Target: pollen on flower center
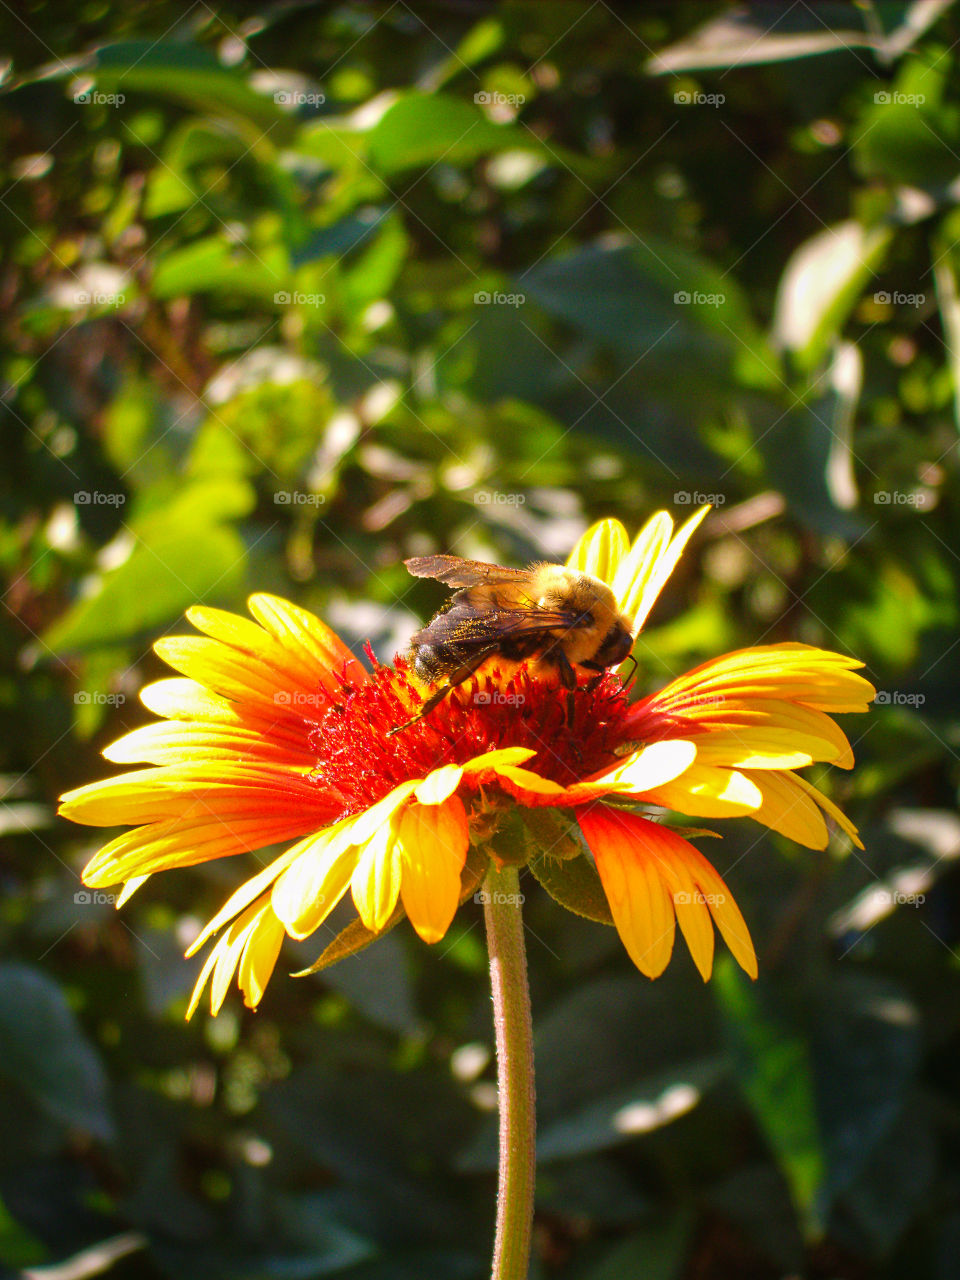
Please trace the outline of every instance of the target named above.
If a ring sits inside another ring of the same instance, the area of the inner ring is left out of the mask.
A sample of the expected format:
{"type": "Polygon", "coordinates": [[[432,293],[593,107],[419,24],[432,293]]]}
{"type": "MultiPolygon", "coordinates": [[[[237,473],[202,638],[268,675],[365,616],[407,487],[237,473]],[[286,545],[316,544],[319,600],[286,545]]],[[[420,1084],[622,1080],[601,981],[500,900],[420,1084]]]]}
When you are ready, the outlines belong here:
{"type": "Polygon", "coordinates": [[[428,714],[389,738],[387,732],[413,716],[423,697],[405,659],[397,658],[393,667],[376,666],[371,677],[360,685],[343,680],[341,696],[327,711],[309,737],[318,762],[310,775],[326,793],[342,803],[342,817],[364,810],[404,781],[423,777],[443,764],[462,764],[499,747],[525,747],[537,752],[524,767],[565,786],[613,764],[621,743],[637,735],[630,732],[626,715],[628,705],[620,678],[609,672],[569,693],[561,686],[534,677],[523,662],[507,675],[495,662],[448,693],[428,714]]]}

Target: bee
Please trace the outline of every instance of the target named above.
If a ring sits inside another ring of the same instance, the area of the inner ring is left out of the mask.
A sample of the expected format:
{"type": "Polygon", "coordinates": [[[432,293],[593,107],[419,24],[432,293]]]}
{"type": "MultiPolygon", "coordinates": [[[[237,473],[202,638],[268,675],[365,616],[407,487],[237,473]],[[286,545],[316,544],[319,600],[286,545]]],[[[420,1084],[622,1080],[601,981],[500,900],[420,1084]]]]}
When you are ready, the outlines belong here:
{"type": "Polygon", "coordinates": [[[590,575],[552,563],[536,563],[523,570],[445,555],[408,558],[404,563],[412,576],[435,579],[456,590],[444,606],[412,639],[408,656],[419,678],[440,686],[425,700],[416,716],[389,732],[396,733],[425,716],[494,654],[515,661],[528,660],[535,675],[555,675],[568,693],[568,724],[572,722],[573,694],[579,683],[577,668],[600,675],[606,669],[619,665],[630,655],[633,643],[630,620],[621,614],[611,588],[590,575]]]}

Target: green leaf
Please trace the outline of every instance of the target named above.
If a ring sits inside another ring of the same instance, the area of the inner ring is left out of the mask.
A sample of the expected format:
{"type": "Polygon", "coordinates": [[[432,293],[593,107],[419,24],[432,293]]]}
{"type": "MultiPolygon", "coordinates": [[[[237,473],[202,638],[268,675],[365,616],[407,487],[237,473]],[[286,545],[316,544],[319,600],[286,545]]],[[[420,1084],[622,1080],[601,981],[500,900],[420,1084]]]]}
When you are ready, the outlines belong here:
{"type": "Polygon", "coordinates": [[[576,1280],[622,1280],[626,1277],[640,1277],[644,1280],[678,1280],[689,1249],[694,1217],[689,1211],[680,1211],[669,1215],[633,1233],[605,1251],[599,1258],[575,1271],[576,1280]]]}
{"type": "Polygon", "coordinates": [[[98,1054],[86,1038],[57,983],[36,968],[17,961],[0,962],[0,1072],[32,1097],[49,1115],[67,1125],[108,1142],[113,1139],[114,1127],[107,1096],[107,1080],[98,1054]]]}
{"type": "Polygon", "coordinates": [[[234,477],[194,482],[174,495],[156,490],[149,505],[128,526],[134,549],[118,567],[102,574],[97,591],[77,601],[44,635],[44,645],[55,653],[78,651],[114,645],[154,630],[176,618],[190,604],[214,600],[232,601],[242,594],[246,555],[244,541],[230,525],[218,522],[247,513],[254,501],[253,491],[245,481],[234,477]]]}
{"type": "Polygon", "coordinates": [[[231,600],[242,594],[245,553],[243,539],[228,526],[212,526],[179,532],[165,532],[140,543],[120,567],[104,575],[100,589],[94,596],[79,601],[44,635],[44,645],[55,654],[80,651],[119,643],[155,630],[175,619],[191,604],[217,599],[231,600]]]}
{"type": "Polygon", "coordinates": [[[129,93],[139,91],[181,101],[190,107],[219,116],[228,115],[248,129],[248,143],[261,152],[270,138],[270,151],[295,134],[296,124],[271,97],[254,91],[243,73],[224,67],[213,52],[196,45],[174,41],[143,39],[125,41],[103,46],[94,52],[77,70],[91,72],[101,90],[129,93]]]}
{"type": "Polygon", "coordinates": [[[817,1118],[811,1051],[805,1039],[766,1009],[761,999],[727,956],[720,956],[715,967],[713,986],[723,1017],[735,1073],[740,1086],[789,1183],[794,1201],[811,1226],[816,1224],[815,1199],[824,1177],[825,1161],[817,1118]]]}
{"type": "Polygon", "coordinates": [[[599,876],[593,864],[585,855],[561,860],[547,854],[530,861],[529,869],[538,881],[560,905],[590,920],[609,925],[613,925],[613,917],[599,876]]]}
{"type": "Polygon", "coordinates": [[[565,1159],[609,1149],[671,1123],[698,1105],[702,1096],[719,1080],[726,1068],[722,1055],[710,1055],[671,1066],[596,1099],[589,1099],[570,1109],[569,1113],[541,1127],[537,1143],[538,1160],[545,1162],[565,1159]]]}
{"type": "Polygon", "coordinates": [[[157,260],[150,290],[155,298],[161,299],[207,292],[232,294],[264,301],[271,300],[287,279],[290,272],[286,255],[281,251],[274,251],[266,256],[264,250],[257,255],[250,251],[230,244],[219,235],[213,235],[171,251],[157,260]]]}
{"type": "Polygon", "coordinates": [[[513,288],[536,302],[547,312],[637,363],[638,352],[644,354],[644,369],[669,369],[670,380],[675,381],[675,361],[704,366],[700,373],[727,374],[734,370],[743,381],[756,386],[779,386],[775,371],[776,360],[757,328],[739,286],[729,273],[721,273],[714,265],[677,246],[647,235],[642,245],[614,246],[585,245],[566,256],[544,260],[516,277],[513,288]]]}
{"type": "Polygon", "coordinates": [[[828,1161],[828,1174],[823,1197],[825,1207],[854,1184],[870,1164],[875,1151],[884,1143],[912,1099],[922,1040],[918,1011],[900,988],[890,982],[865,975],[849,974],[836,978],[823,991],[815,1012],[814,1058],[818,1098],[828,1161]]]}
{"type": "Polygon", "coordinates": [[[849,419],[845,427],[844,418],[851,406],[850,387],[841,392],[831,387],[825,395],[806,403],[800,402],[787,412],[777,403],[757,410],[754,427],[760,452],[765,461],[770,479],[788,501],[795,517],[805,526],[827,534],[854,539],[864,531],[865,525],[861,514],[848,510],[851,496],[856,497],[849,456],[849,419]],[[844,500],[844,506],[838,505],[838,497],[844,500]]]}
{"type": "MultiPolygon", "coordinates": [[[[955,246],[939,236],[933,242],[934,261],[932,267],[939,309],[945,337],[944,352],[950,371],[953,388],[954,420],[960,431],[960,289],[958,285],[955,246]]],[[[955,217],[949,220],[952,225],[956,221],[955,217]]]]}
{"type": "Polygon", "coordinates": [[[820,364],[833,340],[841,330],[871,276],[879,269],[893,238],[893,227],[888,225],[867,226],[858,221],[850,220],[819,232],[799,247],[790,258],[779,283],[771,335],[776,345],[790,353],[798,369],[808,373],[820,364]]]}
{"type": "Polygon", "coordinates": [[[904,63],[893,86],[878,88],[873,95],[873,100],[862,113],[853,146],[853,154],[857,167],[864,176],[927,189],[940,187],[951,182],[957,174],[957,154],[960,149],[960,106],[953,96],[956,79],[956,61],[945,47],[928,46],[904,63]]]}
{"type": "Polygon", "coordinates": [[[855,7],[844,3],[818,4],[817,10],[750,3],[712,19],[688,36],[660,51],[646,63],[647,72],[654,75],[674,74],[685,71],[730,68],[783,61],[876,46],[878,37],[859,26],[848,25],[860,17],[855,7]]]}
{"type": "Polygon", "coordinates": [[[495,124],[476,106],[450,95],[415,93],[406,93],[387,111],[368,134],[368,154],[371,164],[382,173],[395,173],[411,167],[428,166],[441,161],[446,164],[467,164],[486,154],[511,148],[541,150],[540,140],[526,130],[513,126],[495,124]]]}

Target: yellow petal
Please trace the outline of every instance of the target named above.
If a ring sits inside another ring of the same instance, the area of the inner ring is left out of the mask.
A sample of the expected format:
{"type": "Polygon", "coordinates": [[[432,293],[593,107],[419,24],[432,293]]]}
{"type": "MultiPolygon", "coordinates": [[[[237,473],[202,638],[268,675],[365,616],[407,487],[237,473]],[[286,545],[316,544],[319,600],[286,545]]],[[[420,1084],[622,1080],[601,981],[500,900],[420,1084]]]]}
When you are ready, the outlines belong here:
{"type": "Polygon", "coordinates": [[[749,775],[763,794],[763,803],[751,817],[790,839],[810,848],[824,849],[828,842],[828,832],[820,810],[809,794],[800,786],[797,778],[787,771],[754,772],[749,775]]]}
{"type": "Polygon", "coordinates": [[[613,583],[613,588],[622,612],[632,619],[634,635],[641,630],[653,606],[694,532],[710,510],[709,506],[702,506],[689,517],[671,539],[673,523],[667,512],[656,513],[640,532],[633,546],[621,562],[613,583]]]}
{"type": "Polygon", "coordinates": [[[417,786],[414,793],[417,801],[425,805],[437,805],[443,803],[448,797],[454,793],[461,780],[463,773],[463,767],[456,765],[446,765],[431,772],[424,781],[417,786]]]}
{"type": "Polygon", "coordinates": [[[616,519],[605,519],[596,523],[581,536],[566,561],[568,567],[588,574],[607,584],[612,584],[618,567],[629,548],[629,540],[624,526],[616,519]]]}
{"type": "Polygon", "coordinates": [[[218,942],[204,961],[194,987],[185,1016],[187,1022],[192,1018],[198,1007],[208,980],[220,957],[220,942],[218,942]]]}
{"type": "Polygon", "coordinates": [[[402,863],[401,896],[406,913],[418,935],[427,943],[434,943],[444,936],[455,914],[459,901],[461,876],[469,841],[467,818],[462,802],[454,795],[439,805],[410,804],[402,811],[397,832],[397,843],[402,863]]]}
{"type": "Polygon", "coordinates": [[[220,723],[238,723],[239,718],[235,709],[228,700],[213,693],[193,680],[182,677],[168,677],[143,686],[139,695],[141,702],[157,715],[168,718],[220,723]]]}
{"type": "Polygon", "coordinates": [[[577,817],[592,853],[619,934],[629,955],[641,972],[654,979],[664,970],[672,952],[675,928],[675,913],[673,903],[654,860],[649,857],[632,824],[644,821],[632,815],[598,805],[582,811],[577,817]]]}
{"type": "Polygon", "coordinates": [[[312,768],[316,758],[309,748],[306,734],[302,735],[300,743],[293,747],[288,737],[268,734],[249,727],[175,720],[168,720],[146,725],[127,734],[105,748],[102,754],[110,761],[123,764],[146,763],[161,765],[221,760],[227,763],[243,760],[249,763],[264,762],[281,762],[303,770],[312,768]]]}
{"type": "Polygon", "coordinates": [[[278,958],[284,937],[284,927],[273,913],[268,904],[254,929],[250,931],[239,966],[238,984],[244,996],[244,1003],[248,1008],[257,1009],[278,958]]]}
{"type": "Polygon", "coordinates": [[[384,821],[362,848],[351,881],[352,896],[361,919],[366,928],[375,933],[380,932],[386,924],[396,905],[400,890],[401,880],[400,857],[396,839],[397,817],[384,821]]]}
{"type": "Polygon", "coordinates": [[[303,836],[303,825],[316,825],[294,813],[285,829],[273,817],[221,814],[153,823],[124,832],[98,851],[83,870],[84,883],[93,888],[100,888],[172,868],[195,865],[216,858],[251,852],[282,840],[303,836]]]}
{"type": "Polygon", "coordinates": [[[686,866],[699,890],[723,938],[734,957],[748,975],[755,979],[758,973],[757,959],[747,925],[726,883],[709,861],[690,843],[662,826],[659,829],[673,857],[686,866]]]}
{"type": "Polygon", "coordinates": [[[185,952],[187,959],[194,954],[225,924],[243,911],[271,885],[302,851],[312,843],[315,837],[310,838],[291,847],[243,884],[231,895],[223,906],[207,924],[185,952]]]}
{"type": "Polygon", "coordinates": [[[252,615],[289,651],[297,655],[305,669],[319,667],[326,670],[343,671],[347,679],[355,683],[367,677],[364,669],[348,648],[331,629],[312,613],[280,597],[264,593],[249,596],[248,606],[252,615]]]}
{"type": "Polygon", "coordinates": [[[299,803],[316,811],[319,803],[328,804],[303,770],[281,764],[266,762],[253,764],[198,761],[185,765],[173,765],[135,770],[114,778],[91,783],[64,794],[60,803],[60,814],[82,824],[107,826],[149,822],[184,816],[186,811],[216,813],[228,802],[231,812],[257,812],[263,814],[291,808],[299,803]]]}
{"type": "Polygon", "coordinates": [[[516,747],[509,747],[494,750],[475,757],[462,767],[465,776],[472,776],[490,771],[495,772],[502,764],[511,766],[524,763],[537,754],[535,749],[516,747]]]}
{"type": "Polygon", "coordinates": [[[688,868],[678,859],[673,863],[678,883],[672,894],[678,922],[692,957],[704,981],[709,980],[712,970],[715,945],[714,929],[709,909],[699,888],[688,868]]]}
{"type": "Polygon", "coordinates": [[[129,878],[123,885],[120,894],[116,897],[115,907],[118,909],[123,906],[144,883],[150,878],[149,874],[145,874],[138,876],[129,878]]]}
{"type": "Polygon", "coordinates": [[[661,511],[652,516],[640,530],[628,552],[621,560],[611,585],[621,610],[632,619],[638,608],[645,589],[659,561],[669,544],[673,528],[673,520],[667,512],[661,511]]]}
{"type": "Polygon", "coordinates": [[[609,785],[610,789],[627,794],[639,795],[672,781],[685,773],[697,758],[698,746],[694,741],[679,738],[653,743],[643,748],[615,768],[571,787],[572,791],[585,790],[594,785],[609,785]]]}
{"type": "Polygon", "coordinates": [[[705,765],[696,762],[675,780],[648,790],[645,798],[668,809],[698,817],[730,817],[752,815],[763,803],[763,794],[758,784],[744,773],[724,767],[705,765]]]}
{"type": "Polygon", "coordinates": [[[700,739],[698,759],[700,763],[725,765],[738,768],[769,769],[789,769],[807,766],[817,760],[829,758],[836,753],[831,741],[797,733],[795,729],[761,726],[714,731],[700,739]]]}
{"type": "Polygon", "coordinates": [[[336,828],[325,831],[298,846],[295,856],[274,884],[271,899],[273,910],[292,938],[301,940],[311,935],[323,922],[346,892],[359,857],[359,851],[346,843],[343,823],[336,828]]]}
{"type": "Polygon", "coordinates": [[[657,929],[664,930],[663,900],[652,885],[659,883],[670,908],[671,924],[675,910],[697,967],[706,980],[712,969],[713,942],[707,936],[707,910],[737,961],[752,978],[757,976],[756,957],[746,924],[721,876],[694,846],[669,828],[638,815],[596,804],[578,813],[578,820],[594,858],[621,937],[638,967],[648,975],[663,956],[657,952],[657,929]]]}
{"type": "Polygon", "coordinates": [[[856,846],[862,850],[864,846],[859,837],[857,828],[845,814],[826,796],[804,778],[797,775],[794,780],[827,814],[848,836],[856,846]]]}

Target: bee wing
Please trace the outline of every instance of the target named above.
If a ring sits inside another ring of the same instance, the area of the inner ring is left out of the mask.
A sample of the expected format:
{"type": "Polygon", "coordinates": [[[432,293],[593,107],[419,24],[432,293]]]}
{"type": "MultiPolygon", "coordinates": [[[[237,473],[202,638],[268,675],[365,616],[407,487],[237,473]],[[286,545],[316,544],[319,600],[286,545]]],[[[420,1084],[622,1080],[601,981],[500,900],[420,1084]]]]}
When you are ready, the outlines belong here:
{"type": "Polygon", "coordinates": [[[578,620],[578,615],[571,611],[549,611],[537,608],[517,607],[475,607],[467,600],[459,600],[448,610],[439,614],[413,637],[414,642],[438,645],[449,644],[478,649],[495,648],[506,640],[537,636],[549,637],[548,633],[553,629],[574,627],[578,620]]]}
{"type": "Polygon", "coordinates": [[[467,588],[489,583],[525,579],[529,577],[529,570],[520,570],[473,560],[469,560],[446,554],[405,559],[404,564],[413,576],[435,579],[449,586],[457,588],[467,588]]]}

